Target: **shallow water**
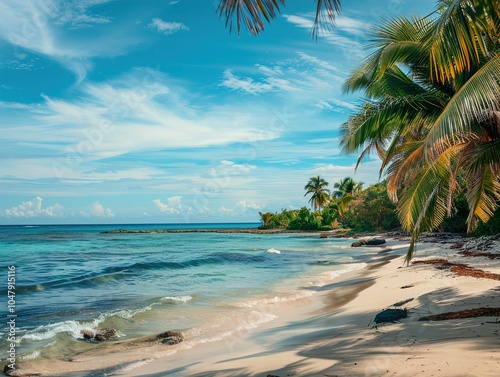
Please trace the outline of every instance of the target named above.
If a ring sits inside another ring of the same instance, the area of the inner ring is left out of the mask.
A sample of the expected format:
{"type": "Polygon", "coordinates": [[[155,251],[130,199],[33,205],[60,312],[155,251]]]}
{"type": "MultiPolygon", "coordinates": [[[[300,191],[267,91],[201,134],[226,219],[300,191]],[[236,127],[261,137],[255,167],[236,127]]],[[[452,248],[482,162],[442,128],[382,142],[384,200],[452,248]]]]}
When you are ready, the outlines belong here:
{"type": "MultiPolygon", "coordinates": [[[[119,339],[125,340],[173,329],[185,331],[192,345],[221,338],[241,329],[251,328],[275,318],[275,314],[266,307],[292,303],[314,294],[312,287],[328,283],[343,272],[361,267],[368,256],[364,250],[349,248],[351,241],[340,239],[321,239],[316,235],[282,234],[193,233],[163,233],[107,234],[101,232],[112,229],[180,229],[182,225],[123,225],[117,226],[76,225],[72,226],[41,226],[37,227],[7,226],[0,227],[1,269],[7,278],[8,266],[16,265],[16,334],[18,360],[65,358],[90,349],[94,346],[80,339],[80,330],[101,327],[111,327],[117,330],[119,339]]],[[[0,330],[0,356],[3,361],[7,354],[7,327],[0,330]]],[[[255,227],[255,224],[196,225],[201,228],[255,227]]],[[[7,292],[5,284],[0,295],[6,298],[7,292]]]]}

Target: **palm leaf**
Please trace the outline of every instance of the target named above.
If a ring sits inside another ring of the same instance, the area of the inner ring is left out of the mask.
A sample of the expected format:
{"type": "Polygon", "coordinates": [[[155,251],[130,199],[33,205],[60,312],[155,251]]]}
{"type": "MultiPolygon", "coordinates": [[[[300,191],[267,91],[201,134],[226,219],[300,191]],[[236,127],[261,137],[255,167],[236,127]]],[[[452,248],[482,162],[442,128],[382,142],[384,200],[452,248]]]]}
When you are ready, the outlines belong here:
{"type": "Polygon", "coordinates": [[[442,142],[447,140],[449,141],[460,142],[464,136],[470,134],[472,124],[478,121],[484,120],[485,113],[498,110],[500,106],[500,54],[492,59],[470,78],[467,82],[451,99],[441,114],[437,119],[426,139],[426,149],[430,152],[435,152],[440,153],[443,151],[442,142]]]}

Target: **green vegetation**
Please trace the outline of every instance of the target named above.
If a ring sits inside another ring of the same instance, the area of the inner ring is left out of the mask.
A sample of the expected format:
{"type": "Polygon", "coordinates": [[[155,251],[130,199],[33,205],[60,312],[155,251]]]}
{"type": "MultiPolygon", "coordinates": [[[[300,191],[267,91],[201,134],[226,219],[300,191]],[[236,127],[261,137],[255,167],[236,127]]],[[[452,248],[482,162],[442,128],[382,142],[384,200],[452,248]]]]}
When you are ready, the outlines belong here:
{"type": "Polygon", "coordinates": [[[400,226],[395,210],[395,206],[388,198],[385,182],[371,186],[364,190],[362,188],[362,183],[358,183],[348,177],[335,184],[332,196],[328,195],[327,182],[319,176],[310,179],[309,183],[305,186],[306,194],[314,193],[310,200],[314,206],[312,211],[305,207],[295,210],[284,210],[280,213],[259,213],[263,224],[260,229],[282,229],[312,231],[337,229],[341,228],[359,231],[392,230],[400,226]],[[315,192],[321,198],[319,205],[314,198],[315,192]]]}

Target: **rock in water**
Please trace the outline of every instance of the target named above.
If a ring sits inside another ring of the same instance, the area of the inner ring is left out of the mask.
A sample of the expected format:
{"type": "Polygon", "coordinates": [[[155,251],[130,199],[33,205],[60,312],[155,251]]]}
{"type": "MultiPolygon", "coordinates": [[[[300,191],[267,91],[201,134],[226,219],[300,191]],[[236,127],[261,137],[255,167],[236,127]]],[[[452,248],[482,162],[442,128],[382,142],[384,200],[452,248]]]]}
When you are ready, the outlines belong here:
{"type": "Polygon", "coordinates": [[[365,245],[367,241],[365,240],[361,240],[357,241],[351,244],[351,247],[360,247],[365,245]]]}
{"type": "Polygon", "coordinates": [[[105,341],[110,339],[111,338],[116,336],[116,331],[115,329],[107,328],[98,328],[95,332],[95,334],[92,330],[84,329],[79,332],[83,335],[83,339],[88,340],[101,341],[105,341]]]}
{"type": "Polygon", "coordinates": [[[165,332],[157,335],[157,339],[159,339],[162,344],[174,345],[179,343],[183,341],[184,339],[182,332],[176,331],[167,331],[165,332]]]}
{"type": "Polygon", "coordinates": [[[115,329],[105,328],[98,328],[95,335],[94,336],[94,340],[99,341],[105,341],[110,339],[111,338],[116,336],[116,331],[115,329]]]}
{"type": "Polygon", "coordinates": [[[385,244],[386,242],[387,241],[383,238],[380,238],[376,237],[378,238],[367,239],[363,239],[355,242],[351,244],[351,247],[372,246],[375,246],[385,244]]]}

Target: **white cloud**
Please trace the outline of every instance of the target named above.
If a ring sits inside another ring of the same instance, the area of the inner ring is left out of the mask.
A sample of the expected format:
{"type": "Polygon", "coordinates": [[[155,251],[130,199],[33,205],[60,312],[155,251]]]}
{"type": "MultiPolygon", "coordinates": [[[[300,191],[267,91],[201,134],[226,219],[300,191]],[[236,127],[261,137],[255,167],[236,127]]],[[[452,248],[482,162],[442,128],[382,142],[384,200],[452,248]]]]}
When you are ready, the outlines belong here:
{"type": "MultiPolygon", "coordinates": [[[[347,56],[358,61],[365,56],[364,50],[365,38],[367,32],[370,28],[370,24],[366,22],[343,16],[336,17],[335,27],[328,29],[320,29],[318,33],[319,38],[324,39],[327,43],[335,46],[345,52],[347,56]]],[[[284,15],[284,18],[289,22],[300,28],[306,29],[309,33],[314,24],[314,14],[300,16],[294,15],[284,15]]]]}
{"type": "Polygon", "coordinates": [[[218,86],[223,86],[235,90],[243,91],[255,95],[271,91],[275,88],[269,83],[260,83],[254,82],[253,78],[239,78],[233,74],[229,68],[224,71],[224,77],[223,81],[218,86]]]}
{"type": "Polygon", "coordinates": [[[94,202],[91,207],[91,213],[96,216],[99,217],[107,217],[111,218],[115,217],[115,215],[112,211],[112,210],[108,208],[104,208],[102,204],[98,202],[94,202]]]}
{"type": "Polygon", "coordinates": [[[236,164],[235,162],[226,160],[222,160],[218,166],[214,168],[209,169],[208,174],[213,177],[220,176],[230,176],[244,174],[248,173],[257,168],[255,165],[247,164],[236,164]]]}
{"type": "Polygon", "coordinates": [[[309,104],[315,108],[319,100],[324,100],[325,97],[329,98],[340,95],[340,88],[346,77],[336,66],[326,61],[302,52],[298,52],[296,57],[279,62],[273,65],[256,64],[251,78],[248,72],[246,77],[237,74],[230,70],[225,70],[223,78],[219,85],[225,87],[254,95],[258,95],[270,92],[280,95],[289,103],[309,104]]]}
{"type": "Polygon", "coordinates": [[[54,0],[27,0],[25,1],[6,1],[0,2],[0,38],[13,45],[16,51],[18,47],[28,50],[57,62],[74,73],[77,77],[79,84],[84,79],[88,71],[92,66],[90,59],[96,57],[112,57],[123,53],[126,48],[139,42],[134,38],[124,37],[125,33],[111,33],[107,30],[100,30],[91,37],[79,40],[66,30],[110,23],[110,18],[86,11],[91,7],[111,0],[94,0],[65,2],[54,0]]]}
{"type": "Polygon", "coordinates": [[[336,111],[338,112],[353,111],[357,110],[358,108],[355,104],[341,100],[333,99],[334,98],[327,100],[321,100],[317,102],[314,106],[321,110],[336,111]]]}
{"type": "Polygon", "coordinates": [[[234,209],[230,209],[223,206],[219,208],[219,212],[226,214],[230,214],[234,212],[234,209]]]}
{"type": "Polygon", "coordinates": [[[264,208],[266,206],[262,205],[259,205],[252,201],[248,200],[240,200],[237,204],[237,206],[241,207],[244,210],[251,209],[255,209],[255,210],[264,208]]]}
{"type": "Polygon", "coordinates": [[[153,200],[153,202],[161,213],[168,214],[180,214],[182,209],[181,202],[183,197],[179,196],[172,196],[174,197],[167,198],[167,203],[163,203],[160,199],[157,199],[153,200]]]}
{"type": "Polygon", "coordinates": [[[166,22],[159,18],[153,18],[151,23],[148,25],[149,29],[156,31],[165,35],[170,35],[180,31],[189,31],[189,28],[185,25],[181,23],[175,22],[166,22]]]}
{"type": "Polygon", "coordinates": [[[64,214],[64,208],[61,204],[56,204],[44,208],[42,204],[43,200],[41,197],[37,196],[31,201],[23,202],[17,206],[12,207],[3,211],[2,216],[10,218],[14,217],[17,218],[23,218],[44,217],[42,216],[51,217],[62,217],[64,214]]]}

